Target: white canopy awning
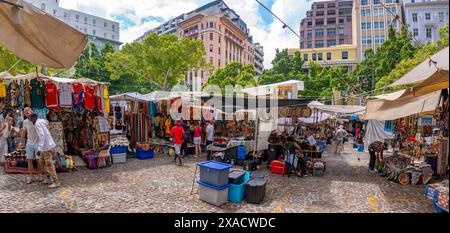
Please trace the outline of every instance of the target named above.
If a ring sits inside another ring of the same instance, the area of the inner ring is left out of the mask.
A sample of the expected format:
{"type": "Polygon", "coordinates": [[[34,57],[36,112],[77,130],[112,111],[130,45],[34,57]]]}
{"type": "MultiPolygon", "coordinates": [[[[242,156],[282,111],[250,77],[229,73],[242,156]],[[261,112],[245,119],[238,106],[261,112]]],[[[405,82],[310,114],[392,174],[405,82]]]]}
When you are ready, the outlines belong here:
{"type": "Polygon", "coordinates": [[[42,65],[57,68],[71,68],[85,48],[88,40],[87,35],[80,32],[72,27],[52,16],[47,14],[31,4],[21,0],[8,0],[8,2],[16,5],[9,4],[4,1],[0,1],[0,44],[4,46],[18,56],[36,65],[42,65]]]}
{"type": "Polygon", "coordinates": [[[117,95],[110,96],[110,100],[115,101],[152,101],[147,97],[137,92],[128,92],[130,93],[125,93],[117,95]]]}
{"type": "Polygon", "coordinates": [[[397,86],[411,84],[417,84],[428,79],[433,76],[438,72],[442,71],[446,71],[447,75],[446,80],[444,76],[440,80],[442,81],[447,81],[447,89],[448,87],[448,82],[449,60],[449,46],[430,57],[432,61],[428,58],[423,62],[410,71],[401,78],[389,86],[397,86]]]}
{"type": "Polygon", "coordinates": [[[272,94],[275,88],[282,86],[295,85],[297,89],[297,91],[303,91],[304,89],[304,82],[302,81],[294,80],[291,80],[287,81],[273,84],[257,86],[258,87],[246,88],[242,90],[242,91],[251,95],[256,96],[263,96],[267,95],[272,94]]]}
{"type": "Polygon", "coordinates": [[[310,104],[307,106],[313,109],[317,109],[319,111],[334,114],[338,113],[343,114],[363,114],[366,109],[366,107],[365,106],[351,105],[336,105],[310,104]]]}

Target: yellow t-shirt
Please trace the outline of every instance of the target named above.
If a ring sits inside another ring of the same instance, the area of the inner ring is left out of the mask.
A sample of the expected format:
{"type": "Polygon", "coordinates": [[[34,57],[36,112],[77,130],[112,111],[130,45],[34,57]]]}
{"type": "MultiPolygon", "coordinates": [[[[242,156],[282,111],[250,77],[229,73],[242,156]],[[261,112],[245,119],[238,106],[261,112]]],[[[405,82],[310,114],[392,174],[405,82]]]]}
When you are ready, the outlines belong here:
{"type": "Polygon", "coordinates": [[[103,98],[104,96],[105,108],[105,112],[108,113],[110,112],[110,106],[109,95],[108,88],[105,84],[104,89],[104,94],[103,98]]]}
{"type": "Polygon", "coordinates": [[[165,124],[166,130],[166,134],[169,135],[170,135],[171,129],[171,121],[170,119],[166,119],[165,124]]]}
{"type": "Polygon", "coordinates": [[[6,89],[6,85],[7,85],[5,81],[0,81],[0,98],[3,98],[7,96],[6,89]]]}

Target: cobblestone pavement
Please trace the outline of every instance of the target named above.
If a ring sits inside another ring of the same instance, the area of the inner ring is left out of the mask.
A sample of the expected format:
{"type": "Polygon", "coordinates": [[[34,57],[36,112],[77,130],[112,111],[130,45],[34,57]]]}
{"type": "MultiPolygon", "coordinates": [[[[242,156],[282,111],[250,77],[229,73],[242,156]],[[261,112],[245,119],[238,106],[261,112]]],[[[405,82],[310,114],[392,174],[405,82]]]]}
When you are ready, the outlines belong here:
{"type": "MultiPolygon", "coordinates": [[[[424,186],[402,186],[367,172],[368,156],[363,154],[359,155],[349,147],[343,155],[335,155],[330,152],[334,149],[329,146],[323,157],[327,162],[327,168],[324,177],[290,177],[272,174],[266,170],[268,182],[265,200],[261,205],[229,203],[221,207],[215,207],[199,200],[196,184],[191,196],[190,194],[196,163],[203,159],[186,158],[184,167],[176,167],[171,158],[158,154],[155,159],[141,161],[132,158],[124,164],[117,164],[107,168],[95,170],[80,168],[76,172],[58,174],[63,184],[59,189],[51,189],[36,183],[25,185],[26,175],[16,175],[6,174],[0,168],[0,212],[188,212],[219,212],[232,213],[236,212],[289,213],[305,212],[322,213],[349,213],[422,212],[434,212],[431,200],[423,198],[424,186]]],[[[232,169],[242,169],[240,166],[232,169]]]]}

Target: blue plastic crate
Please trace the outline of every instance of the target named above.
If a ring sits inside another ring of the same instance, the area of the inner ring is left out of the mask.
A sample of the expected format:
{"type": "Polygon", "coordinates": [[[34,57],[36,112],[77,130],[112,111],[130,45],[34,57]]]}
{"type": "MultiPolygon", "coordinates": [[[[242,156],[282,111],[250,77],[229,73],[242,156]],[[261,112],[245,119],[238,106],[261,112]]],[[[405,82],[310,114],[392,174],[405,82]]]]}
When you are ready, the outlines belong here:
{"type": "Polygon", "coordinates": [[[228,201],[232,202],[236,202],[238,203],[242,201],[244,199],[245,195],[245,189],[246,185],[250,179],[250,174],[249,172],[245,172],[244,178],[244,182],[243,183],[238,185],[234,184],[230,184],[230,186],[228,190],[228,201]]]}
{"type": "Polygon", "coordinates": [[[438,193],[436,189],[427,185],[425,189],[425,197],[432,200],[436,202],[438,201],[438,193]]]}
{"type": "Polygon", "coordinates": [[[127,153],[128,149],[126,146],[114,146],[116,147],[111,147],[110,152],[110,154],[120,154],[127,153]]]}
{"type": "Polygon", "coordinates": [[[223,186],[227,184],[228,184],[228,179],[229,171],[232,166],[229,164],[219,162],[215,161],[205,161],[207,162],[202,162],[197,164],[200,168],[200,180],[205,183],[219,187],[223,186]]]}
{"type": "Polygon", "coordinates": [[[446,212],[445,210],[438,206],[436,202],[435,202],[433,206],[433,207],[437,213],[441,213],[446,212]]]}
{"type": "Polygon", "coordinates": [[[154,150],[147,151],[141,150],[137,149],[139,150],[136,150],[136,158],[142,160],[153,158],[154,158],[154,150]]]}

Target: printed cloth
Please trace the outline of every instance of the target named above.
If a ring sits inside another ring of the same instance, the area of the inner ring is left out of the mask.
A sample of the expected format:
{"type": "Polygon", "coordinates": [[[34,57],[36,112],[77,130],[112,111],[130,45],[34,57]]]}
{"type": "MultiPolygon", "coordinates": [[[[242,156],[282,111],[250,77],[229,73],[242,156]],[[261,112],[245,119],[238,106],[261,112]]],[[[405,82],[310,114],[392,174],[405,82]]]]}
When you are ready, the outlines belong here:
{"type": "Polygon", "coordinates": [[[59,103],[61,107],[72,107],[73,103],[73,94],[74,90],[72,84],[68,83],[60,83],[59,86],[59,99],[60,103],[59,103]]]}
{"type": "Polygon", "coordinates": [[[64,140],[64,134],[63,123],[61,122],[49,122],[48,130],[53,137],[56,145],[55,151],[61,154],[64,154],[65,145],[64,140]]]}
{"type": "Polygon", "coordinates": [[[32,107],[32,89],[31,85],[28,80],[26,80],[24,86],[24,94],[25,106],[30,107],[32,107]]]}
{"type": "Polygon", "coordinates": [[[37,114],[39,119],[47,119],[47,115],[49,112],[50,111],[46,108],[33,108],[33,112],[37,114]]]}
{"type": "Polygon", "coordinates": [[[7,96],[7,92],[6,88],[7,84],[5,81],[0,81],[0,98],[5,98],[7,96]]]}
{"type": "Polygon", "coordinates": [[[98,128],[99,132],[108,132],[109,130],[109,125],[108,121],[105,117],[99,116],[97,117],[98,121],[98,128]]]}
{"type": "Polygon", "coordinates": [[[45,83],[42,81],[38,81],[37,79],[33,79],[30,83],[31,83],[31,102],[33,107],[36,108],[42,108],[46,107],[45,104],[45,93],[46,95],[45,87],[45,83]]]}
{"type": "Polygon", "coordinates": [[[9,84],[10,101],[11,107],[15,108],[19,106],[19,104],[20,92],[18,83],[15,81],[14,81],[9,84]]]}

